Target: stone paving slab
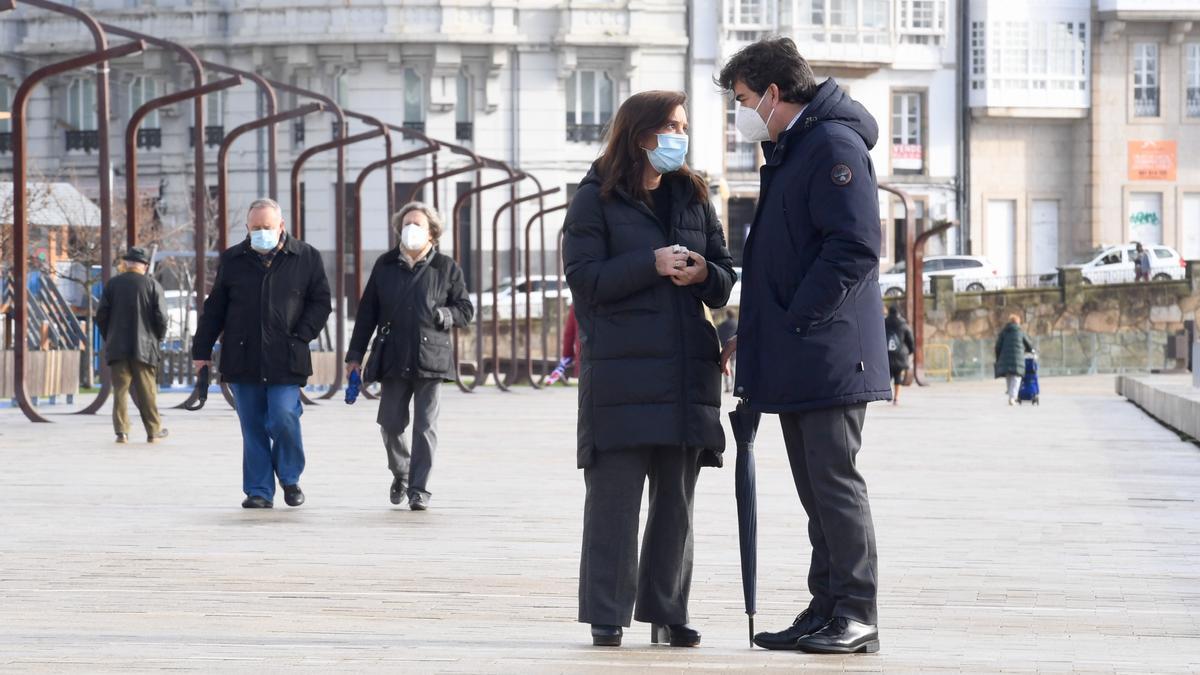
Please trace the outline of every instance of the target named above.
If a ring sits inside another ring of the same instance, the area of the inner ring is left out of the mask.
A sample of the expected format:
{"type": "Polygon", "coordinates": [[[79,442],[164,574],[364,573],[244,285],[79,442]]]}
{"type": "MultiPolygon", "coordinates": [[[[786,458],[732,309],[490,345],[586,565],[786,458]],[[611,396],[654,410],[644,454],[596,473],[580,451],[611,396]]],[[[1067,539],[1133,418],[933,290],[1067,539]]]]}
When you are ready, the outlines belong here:
{"type": "MultiPolygon", "coordinates": [[[[114,445],[107,417],[55,418],[60,424],[33,426],[12,409],[0,410],[0,669],[8,672],[217,671],[378,671],[430,673],[672,671],[1200,673],[1200,452],[1114,394],[1112,377],[1044,379],[1042,406],[1008,408],[998,383],[967,383],[906,390],[901,407],[871,407],[861,462],[871,493],[880,550],[882,652],[872,656],[822,657],[748,649],[740,589],[732,467],[702,472],[697,499],[693,621],[705,634],[700,650],[649,646],[647,625],[634,624],[621,650],[591,648],[586,627],[574,623],[583,482],[574,465],[574,390],[462,393],[446,388],[431,511],[417,514],[387,503],[388,475],[371,403],[329,402],[307,409],[304,419],[309,464],[303,479],[308,505],[251,513],[240,509],[240,444],[234,414],[215,395],[201,413],[167,412],[172,437],[163,445],[114,445]]],[[[793,490],[777,422],[767,417],[758,442],[760,541],[759,628],[783,628],[804,604],[808,551],[803,513],[793,490]]]]}

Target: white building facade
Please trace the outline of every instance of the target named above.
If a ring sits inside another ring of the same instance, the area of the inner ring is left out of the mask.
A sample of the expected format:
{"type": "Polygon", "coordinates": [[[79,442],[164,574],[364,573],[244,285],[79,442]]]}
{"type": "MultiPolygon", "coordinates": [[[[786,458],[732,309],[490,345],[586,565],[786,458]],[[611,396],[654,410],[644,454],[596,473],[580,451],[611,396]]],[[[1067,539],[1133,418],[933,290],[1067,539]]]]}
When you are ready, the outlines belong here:
{"type": "MultiPolygon", "coordinates": [[[[716,69],[737,50],[760,38],[775,35],[792,37],[820,80],[832,77],[876,117],[881,137],[871,153],[879,182],[894,185],[914,197],[918,232],[939,221],[957,220],[958,126],[956,72],[956,3],[945,0],[720,0],[712,37],[695,26],[695,44],[716,43],[716,69]]],[[[711,85],[712,69],[700,68],[693,75],[696,106],[717,107],[725,111],[720,157],[706,156],[703,162],[717,165],[732,249],[738,257],[758,197],[758,167],[763,159],[757,146],[741,142],[734,129],[734,108],[711,85]]],[[[881,264],[886,268],[905,258],[903,208],[898,199],[881,197],[881,227],[885,230],[881,264]]],[[[957,229],[930,245],[930,253],[954,252],[959,245],[957,229]]]]}
{"type": "MultiPolygon", "coordinates": [[[[621,101],[632,92],[647,89],[686,89],[689,5],[683,0],[645,0],[619,3],[582,0],[382,0],[347,3],[312,3],[282,0],[224,0],[128,2],[124,0],[81,0],[77,5],[106,22],[172,40],[195,49],[201,57],[325,93],[350,109],[425,131],[430,136],[464,144],[482,155],[506,161],[562,192],[546,199],[546,206],[562,203],[600,152],[602,131],[621,101]]],[[[71,177],[87,191],[96,187],[94,79],[80,73],[56,78],[37,90],[29,110],[30,158],[39,175],[71,177]]],[[[191,105],[177,103],[146,119],[139,143],[139,189],[148,196],[164,195],[164,221],[191,223],[191,105]]],[[[0,16],[0,109],[24,76],[47,62],[92,48],[78,22],[27,7],[0,16]]],[[[142,55],[112,62],[111,110],[114,195],[123,195],[124,158],[120,138],[131,112],[145,100],[190,86],[190,73],[171,52],[150,48],[142,55]]],[[[388,246],[386,189],[406,196],[410,186],[429,174],[429,162],[422,160],[400,164],[389,188],[380,169],[365,182],[363,198],[364,245],[368,263],[388,246]]],[[[326,252],[334,251],[334,152],[310,159],[302,176],[306,239],[326,252]]],[[[248,202],[266,192],[265,137],[251,133],[236,141],[231,152],[229,190],[231,238],[239,238],[248,202]]],[[[224,134],[262,113],[256,88],[248,83],[207,99],[207,184],[215,187],[216,148],[224,134]]],[[[332,139],[332,115],[318,114],[279,127],[279,198],[286,210],[291,198],[287,173],[300,151],[332,139]]],[[[482,232],[472,233],[465,222],[458,225],[465,244],[483,248],[487,259],[493,246],[491,215],[510,195],[507,189],[486,194],[482,232]]],[[[348,151],[346,181],[351,184],[363,167],[383,157],[382,140],[353,144],[348,151]]],[[[474,178],[469,173],[442,182],[438,202],[446,209],[474,178]]],[[[11,176],[10,125],[0,121],[0,176],[11,176]]],[[[548,243],[552,248],[563,214],[548,219],[548,243]]],[[[281,92],[278,106],[283,111],[305,101],[281,92]]],[[[444,152],[438,157],[443,170],[466,160],[444,152]]],[[[508,217],[500,225],[499,249],[509,249],[508,217]]],[[[521,229],[536,209],[536,201],[519,208],[521,229]]],[[[418,147],[396,136],[396,153],[418,147]]],[[[504,177],[501,172],[487,171],[485,183],[504,177]]],[[[370,128],[352,121],[351,135],[370,128]]],[[[519,193],[533,192],[533,183],[524,182],[519,193]]],[[[450,250],[451,232],[446,233],[442,249],[450,250]]],[[[504,254],[501,274],[510,274],[504,254]]]]}

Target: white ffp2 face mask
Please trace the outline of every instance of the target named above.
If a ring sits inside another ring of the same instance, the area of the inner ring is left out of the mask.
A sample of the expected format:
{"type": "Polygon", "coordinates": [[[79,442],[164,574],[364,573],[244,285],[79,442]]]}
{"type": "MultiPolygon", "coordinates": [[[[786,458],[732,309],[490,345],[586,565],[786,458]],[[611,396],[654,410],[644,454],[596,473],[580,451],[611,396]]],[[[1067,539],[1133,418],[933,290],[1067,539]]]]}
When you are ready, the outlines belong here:
{"type": "Polygon", "coordinates": [[[765,98],[765,91],[754,109],[738,104],[735,113],[735,127],[745,141],[757,143],[770,140],[770,135],[768,124],[775,111],[775,106],[772,107],[765,122],[758,113],[758,109],[765,98]]]}
{"type": "Polygon", "coordinates": [[[411,223],[402,227],[401,234],[401,242],[404,248],[410,251],[417,251],[422,249],[429,243],[429,234],[426,229],[416,224],[411,223]]]}

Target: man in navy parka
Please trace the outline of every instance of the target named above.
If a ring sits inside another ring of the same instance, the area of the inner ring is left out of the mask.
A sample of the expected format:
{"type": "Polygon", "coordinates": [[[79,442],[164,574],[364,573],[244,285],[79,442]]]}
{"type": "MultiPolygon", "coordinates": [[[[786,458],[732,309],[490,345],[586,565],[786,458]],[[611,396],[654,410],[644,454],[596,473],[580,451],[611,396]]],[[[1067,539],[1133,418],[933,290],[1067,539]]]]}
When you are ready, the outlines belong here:
{"type": "Polygon", "coordinates": [[[796,487],[809,520],[808,531],[813,550],[808,582],[812,600],[788,630],[755,636],[760,647],[823,653],[873,652],[879,649],[876,612],[877,569],[875,541],[865,483],[855,464],[868,402],[891,399],[878,270],[881,233],[876,179],[868,151],[878,140],[878,123],[831,79],[817,85],[811,69],[789,38],[773,38],[754,43],[732,57],[716,80],[738,100],[736,127],[747,140],[763,142],[764,158],[758,207],[744,250],[740,321],[737,336],[726,345],[724,357],[739,356],[734,393],[756,411],[779,414],[796,487]]]}

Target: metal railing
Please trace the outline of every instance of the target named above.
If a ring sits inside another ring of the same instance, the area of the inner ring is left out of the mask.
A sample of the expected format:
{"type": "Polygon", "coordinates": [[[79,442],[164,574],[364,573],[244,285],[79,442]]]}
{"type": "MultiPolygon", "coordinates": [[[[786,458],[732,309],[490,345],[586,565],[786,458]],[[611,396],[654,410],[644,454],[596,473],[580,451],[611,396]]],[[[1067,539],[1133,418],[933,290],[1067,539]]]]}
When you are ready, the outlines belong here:
{"type": "Polygon", "coordinates": [[[66,130],[65,135],[66,151],[82,151],[89,154],[94,150],[98,150],[100,146],[100,137],[98,132],[94,130],[66,130]]]}
{"type": "MultiPolygon", "coordinates": [[[[224,139],[225,133],[224,125],[205,125],[204,132],[205,145],[209,147],[219,147],[224,139]]],[[[194,145],[195,131],[195,127],[189,127],[189,143],[194,145]]]]}
{"type": "Polygon", "coordinates": [[[10,154],[12,151],[12,132],[0,132],[0,154],[10,154]]]}
{"type": "Polygon", "coordinates": [[[143,128],[138,130],[137,137],[137,147],[143,149],[148,149],[161,148],[162,144],[162,130],[158,128],[143,128]]]}
{"type": "Polygon", "coordinates": [[[603,139],[604,125],[596,124],[568,124],[567,129],[567,140],[573,142],[598,142],[603,139]]]}
{"type": "Polygon", "coordinates": [[[456,140],[467,141],[473,141],[474,131],[474,122],[456,122],[456,140]]]}

